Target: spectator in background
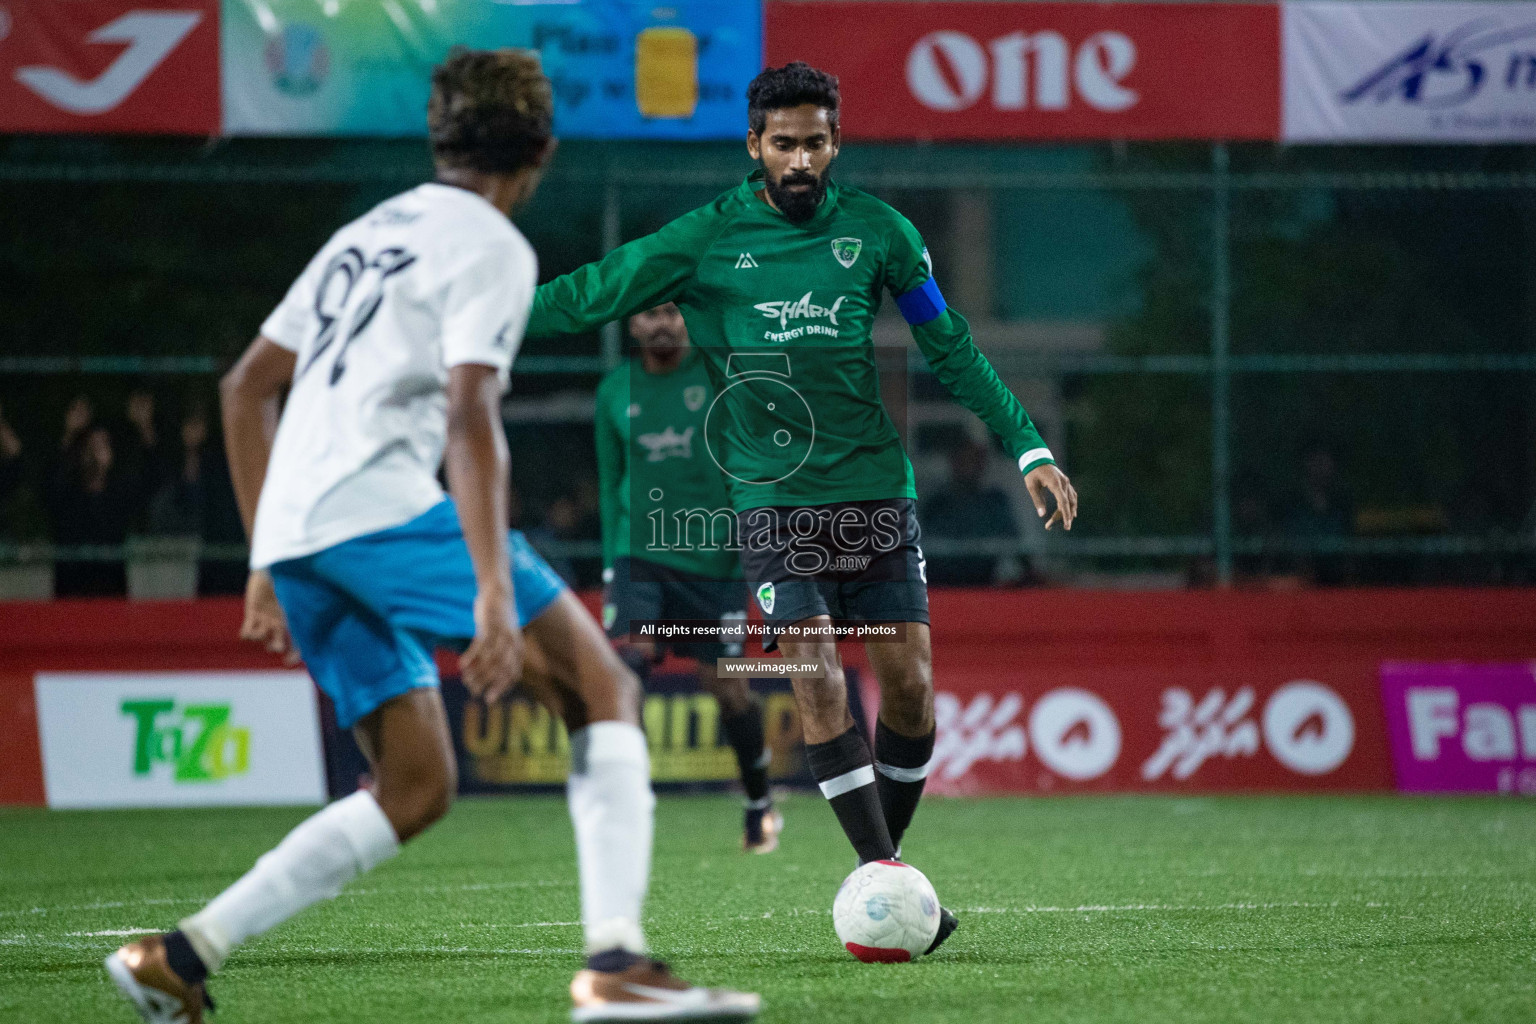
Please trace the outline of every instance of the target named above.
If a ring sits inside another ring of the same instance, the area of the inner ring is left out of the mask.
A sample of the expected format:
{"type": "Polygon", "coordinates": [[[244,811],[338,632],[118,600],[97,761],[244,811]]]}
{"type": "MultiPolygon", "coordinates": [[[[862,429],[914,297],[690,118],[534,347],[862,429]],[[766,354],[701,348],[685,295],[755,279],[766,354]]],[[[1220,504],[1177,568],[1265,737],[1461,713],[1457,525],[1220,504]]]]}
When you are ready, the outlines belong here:
{"type": "Polygon", "coordinates": [[[210,505],[214,499],[215,469],[209,448],[210,428],[206,409],[198,403],[183,419],[180,429],[180,450],[164,481],[155,491],[150,501],[148,517],[149,532],[155,534],[205,537],[210,505]]]}
{"type": "MultiPolygon", "coordinates": [[[[1000,489],[983,485],[989,450],[978,442],[966,441],[950,452],[950,481],[946,487],[931,496],[924,502],[919,516],[925,536],[950,540],[1018,541],[1019,530],[1007,495],[1000,489]]],[[[926,577],[930,585],[975,586],[1018,581],[1024,570],[1017,556],[977,555],[947,555],[929,559],[926,577]]]]}
{"type": "Polygon", "coordinates": [[[525,535],[529,542],[570,587],[577,588],[582,582],[571,559],[558,551],[561,545],[576,538],[580,522],[580,511],[575,499],[568,495],[560,495],[546,508],[539,525],[527,530],[525,535]]]}
{"type": "Polygon", "coordinates": [[[84,433],[94,422],[94,408],[89,398],[83,395],[77,395],[66,409],[63,432],[59,450],[67,455],[80,439],[84,433]]]}
{"type": "Polygon", "coordinates": [[[125,408],[127,430],[119,455],[124,478],[130,485],[129,501],[131,505],[130,528],[137,531],[147,526],[149,506],[171,474],[167,452],[156,423],[156,400],[150,392],[141,388],[130,393],[125,408]]]}
{"type": "MultiPolygon", "coordinates": [[[[1345,538],[1352,534],[1355,515],[1353,502],[1338,475],[1333,453],[1325,445],[1313,444],[1304,449],[1301,476],[1283,520],[1286,536],[1302,540],[1345,538]]],[[[1305,581],[1316,585],[1335,586],[1349,582],[1351,561],[1346,555],[1312,552],[1299,554],[1296,564],[1298,575],[1305,581]]]]}
{"type": "MultiPolygon", "coordinates": [[[[52,478],[48,498],[53,540],[58,545],[124,545],[132,516],[131,497],[133,489],[116,463],[112,436],[104,426],[89,425],[89,402],[83,407],[86,424],[82,426],[81,399],[75,399],[66,417],[64,461],[52,478]]],[[[55,592],[60,597],[114,595],[126,595],[125,567],[121,559],[110,561],[61,559],[55,562],[55,592]]]]}
{"type": "Polygon", "coordinates": [[[5,506],[21,481],[23,473],[23,447],[22,442],[0,410],[0,506],[5,506]]]}

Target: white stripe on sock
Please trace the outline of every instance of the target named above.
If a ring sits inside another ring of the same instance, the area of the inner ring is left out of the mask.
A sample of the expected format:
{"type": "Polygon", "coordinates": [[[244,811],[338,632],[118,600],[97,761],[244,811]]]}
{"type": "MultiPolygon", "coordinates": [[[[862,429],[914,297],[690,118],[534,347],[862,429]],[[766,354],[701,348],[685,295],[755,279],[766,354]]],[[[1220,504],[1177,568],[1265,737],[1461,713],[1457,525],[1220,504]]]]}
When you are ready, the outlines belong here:
{"type": "Polygon", "coordinates": [[[875,767],[883,775],[897,782],[908,783],[923,781],[928,773],[928,763],[916,768],[907,768],[889,765],[881,762],[876,762],[875,767]]]}
{"type": "Polygon", "coordinates": [[[818,784],[825,798],[829,800],[866,785],[874,784],[874,769],[872,765],[865,765],[818,784]]]}

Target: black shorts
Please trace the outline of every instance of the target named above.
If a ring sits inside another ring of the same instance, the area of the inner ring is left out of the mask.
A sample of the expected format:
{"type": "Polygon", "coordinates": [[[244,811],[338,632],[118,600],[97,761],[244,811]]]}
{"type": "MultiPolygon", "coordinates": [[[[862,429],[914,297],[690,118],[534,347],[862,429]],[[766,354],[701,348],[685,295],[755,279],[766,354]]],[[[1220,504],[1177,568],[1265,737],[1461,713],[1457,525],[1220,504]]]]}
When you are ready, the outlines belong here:
{"type": "Polygon", "coordinates": [[[882,622],[929,622],[925,561],[920,548],[920,530],[911,498],[899,498],[835,503],[815,506],[755,508],[737,514],[744,572],[770,631],[763,645],[766,651],[778,646],[772,629],[825,614],[838,622],[859,623],[882,622]]]}
{"type": "MultiPolygon", "coordinates": [[[[633,624],[652,622],[685,622],[693,625],[718,623],[738,636],[746,617],[746,590],[741,580],[721,580],[675,569],[646,560],[622,556],[615,560],[611,578],[605,587],[602,615],[604,628],[611,639],[628,638],[633,624]]],[[[657,651],[670,650],[679,656],[703,660],[743,656],[742,642],[656,640],[657,651]]]]}

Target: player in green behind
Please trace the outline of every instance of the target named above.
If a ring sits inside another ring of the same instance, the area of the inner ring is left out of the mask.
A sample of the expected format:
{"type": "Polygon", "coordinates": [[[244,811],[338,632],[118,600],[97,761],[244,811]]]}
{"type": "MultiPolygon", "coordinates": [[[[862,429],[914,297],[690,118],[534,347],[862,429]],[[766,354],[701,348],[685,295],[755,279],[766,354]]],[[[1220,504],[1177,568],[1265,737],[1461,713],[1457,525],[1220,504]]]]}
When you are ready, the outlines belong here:
{"type": "Polygon", "coordinates": [[[714,391],[700,355],[690,345],[683,316],[671,302],[632,315],[628,327],[639,354],[610,372],[598,386],[595,422],[601,504],[605,590],[603,623],[625,661],[643,681],[664,648],[696,661],[700,687],[719,701],[721,728],[735,753],[746,795],[743,848],[753,853],[776,850],[783,819],[769,796],[767,769],[771,754],[765,747],[763,710],[744,677],[721,677],[715,664],[719,657],[741,657],[744,644],[729,633],[715,639],[652,640],[632,634],[642,623],[671,623],[696,628],[739,629],[746,619],[746,595],[738,552],[731,543],[734,520],[723,476],[702,439],[714,391]]]}
{"type": "MultiPolygon", "coordinates": [[[[943,301],[920,235],[906,218],[873,196],[835,184],[829,170],[840,148],[838,80],[801,62],[762,72],[749,87],[747,149],[761,167],[738,187],[660,229],[538,289],[528,329],[530,336],[583,332],[666,301],[676,302],[718,394],[704,437],[722,470],[736,511],[745,575],[786,659],[819,667],[793,679],[812,771],[862,862],[894,858],[920,799],[935,738],[928,604],[911,466],[881,398],[870,332],[884,293],[890,293],[925,358],[946,388],[999,435],[1018,464],[1041,518],[1071,528],[1077,496],[1022,407],[977,348],[965,320],[943,301]],[[902,624],[892,639],[865,644],[881,693],[873,754],[850,716],[833,621],[902,624]]],[[[930,953],[953,932],[957,920],[946,910],[930,953]]]]}

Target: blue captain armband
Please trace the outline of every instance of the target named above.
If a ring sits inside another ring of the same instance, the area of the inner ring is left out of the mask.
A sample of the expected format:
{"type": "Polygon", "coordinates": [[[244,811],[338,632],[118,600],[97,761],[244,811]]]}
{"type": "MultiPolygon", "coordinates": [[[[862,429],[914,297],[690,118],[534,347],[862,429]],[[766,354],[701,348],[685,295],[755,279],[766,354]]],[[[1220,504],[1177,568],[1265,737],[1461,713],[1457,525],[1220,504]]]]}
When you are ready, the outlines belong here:
{"type": "Polygon", "coordinates": [[[931,277],[920,286],[895,298],[895,303],[909,325],[916,326],[926,323],[936,318],[948,308],[935,280],[931,277]]]}

